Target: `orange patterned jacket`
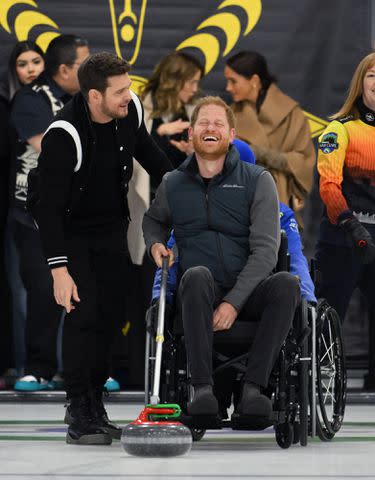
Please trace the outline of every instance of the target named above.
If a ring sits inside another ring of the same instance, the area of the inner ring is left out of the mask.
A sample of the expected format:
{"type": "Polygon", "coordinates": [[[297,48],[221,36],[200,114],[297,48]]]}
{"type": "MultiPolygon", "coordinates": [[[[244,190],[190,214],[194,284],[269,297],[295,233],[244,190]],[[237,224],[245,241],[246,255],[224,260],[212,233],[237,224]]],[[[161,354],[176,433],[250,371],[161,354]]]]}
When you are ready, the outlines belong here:
{"type": "Polygon", "coordinates": [[[358,115],[349,115],[344,118],[332,121],[327,127],[319,139],[318,168],[320,176],[320,194],[326,208],[326,213],[331,224],[336,225],[341,217],[353,213],[363,224],[372,224],[375,228],[375,112],[367,108],[360,99],[357,103],[358,115]]]}

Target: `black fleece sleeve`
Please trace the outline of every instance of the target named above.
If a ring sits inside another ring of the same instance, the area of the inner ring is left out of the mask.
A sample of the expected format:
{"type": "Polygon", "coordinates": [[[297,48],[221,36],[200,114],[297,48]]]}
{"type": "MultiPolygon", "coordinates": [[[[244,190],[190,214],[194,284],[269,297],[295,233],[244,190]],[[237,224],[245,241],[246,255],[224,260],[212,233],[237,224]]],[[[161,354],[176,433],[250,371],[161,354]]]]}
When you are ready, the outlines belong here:
{"type": "Polygon", "coordinates": [[[135,158],[147,172],[151,177],[154,180],[159,184],[162,179],[164,174],[173,169],[171,162],[162,150],[158,146],[147,131],[143,120],[142,123],[137,131],[135,150],[135,158]]]}
{"type": "Polygon", "coordinates": [[[67,254],[64,237],[64,227],[63,223],[69,203],[71,192],[71,186],[77,159],[76,149],[72,137],[64,130],[55,128],[48,132],[42,141],[42,150],[38,162],[40,174],[40,201],[36,208],[36,219],[40,232],[44,252],[47,262],[51,269],[65,266],[68,262],[67,254]]]}

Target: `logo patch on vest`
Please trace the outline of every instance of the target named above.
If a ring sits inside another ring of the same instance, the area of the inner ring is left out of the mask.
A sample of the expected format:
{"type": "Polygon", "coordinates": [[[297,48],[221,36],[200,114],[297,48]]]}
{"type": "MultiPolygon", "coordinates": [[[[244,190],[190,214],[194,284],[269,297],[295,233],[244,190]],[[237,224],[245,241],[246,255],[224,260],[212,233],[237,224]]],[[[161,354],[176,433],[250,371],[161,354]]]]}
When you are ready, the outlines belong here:
{"type": "Polygon", "coordinates": [[[326,154],[332,153],[336,148],[337,150],[339,145],[337,141],[338,137],[337,133],[333,132],[329,132],[331,133],[326,133],[323,137],[321,142],[319,143],[319,147],[322,152],[326,154]]]}
{"type": "Polygon", "coordinates": [[[221,188],[228,188],[243,189],[246,187],[241,185],[235,184],[225,184],[221,186],[223,187],[221,188]]]}

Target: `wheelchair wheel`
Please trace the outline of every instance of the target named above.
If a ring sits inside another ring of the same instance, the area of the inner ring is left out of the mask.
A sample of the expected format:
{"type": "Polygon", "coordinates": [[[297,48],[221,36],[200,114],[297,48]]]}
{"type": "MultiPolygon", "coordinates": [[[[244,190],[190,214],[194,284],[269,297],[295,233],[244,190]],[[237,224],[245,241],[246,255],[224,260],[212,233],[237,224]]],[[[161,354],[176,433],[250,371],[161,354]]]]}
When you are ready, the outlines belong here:
{"type": "Polygon", "coordinates": [[[293,444],[297,444],[300,443],[301,439],[300,438],[300,423],[298,422],[294,422],[293,425],[293,444]]]}
{"type": "Polygon", "coordinates": [[[192,434],[192,438],[194,442],[200,441],[202,439],[206,432],[206,430],[202,428],[198,428],[192,427],[194,428],[190,428],[191,434],[192,434]]]}
{"type": "Polygon", "coordinates": [[[309,369],[308,360],[309,356],[308,347],[308,336],[303,333],[310,329],[308,329],[308,309],[307,302],[302,302],[300,322],[300,329],[299,333],[303,339],[300,345],[299,383],[299,393],[298,397],[299,401],[299,442],[301,446],[306,446],[308,439],[308,410],[309,404],[308,383],[309,369]]]}
{"type": "Polygon", "coordinates": [[[294,427],[292,423],[290,423],[286,422],[286,423],[279,424],[275,426],[275,435],[277,443],[281,448],[286,449],[290,447],[293,443],[294,439],[294,427]]]}
{"type": "Polygon", "coordinates": [[[330,441],[340,429],[343,421],[346,401],[346,370],[344,349],[341,332],[340,320],[336,311],[323,300],[318,304],[317,311],[318,316],[317,325],[317,348],[316,352],[317,370],[317,431],[319,438],[323,441],[330,441]]]}

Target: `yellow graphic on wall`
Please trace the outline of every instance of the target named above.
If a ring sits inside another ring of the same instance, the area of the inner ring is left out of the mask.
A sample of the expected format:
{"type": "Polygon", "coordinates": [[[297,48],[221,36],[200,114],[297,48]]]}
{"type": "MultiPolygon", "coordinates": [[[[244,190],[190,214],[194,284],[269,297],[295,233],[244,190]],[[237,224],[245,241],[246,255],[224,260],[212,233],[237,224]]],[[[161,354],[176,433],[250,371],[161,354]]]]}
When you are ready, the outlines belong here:
{"type": "Polygon", "coordinates": [[[123,0],[123,8],[119,11],[119,5],[121,2],[113,0],[108,0],[109,2],[115,50],[118,56],[123,58],[127,58],[130,64],[134,64],[139,54],[143,31],[144,22],[147,4],[147,0],[133,0],[133,6],[132,4],[132,0],[123,0]],[[120,39],[128,47],[127,52],[130,46],[132,51],[125,56],[122,51],[120,39]]]}
{"type": "MultiPolygon", "coordinates": [[[[241,30],[241,24],[239,18],[235,13],[227,12],[221,12],[211,16],[205,20],[195,29],[200,32],[191,36],[178,45],[176,50],[191,47],[201,50],[205,57],[205,73],[207,74],[215,65],[219,57],[221,48],[217,36],[213,33],[203,31],[211,27],[216,27],[222,30],[226,36],[226,44],[221,56],[226,56],[234,47],[240,38],[241,30]]],[[[261,15],[262,7],[261,0],[225,0],[218,6],[217,10],[232,7],[240,7],[245,11],[247,18],[247,23],[243,33],[244,36],[248,35],[258,22],[261,15]]]]}
{"type": "MultiPolygon", "coordinates": [[[[176,46],[176,50],[191,48],[199,50],[204,56],[205,73],[208,74],[215,66],[220,56],[225,57],[231,52],[238,42],[241,36],[248,36],[257,24],[262,15],[262,0],[224,0],[219,4],[214,13],[199,24],[196,28],[194,33],[176,46]],[[246,22],[239,16],[240,11],[245,14],[246,22]],[[219,34],[218,30],[225,34],[225,42],[219,34]]],[[[108,2],[110,14],[114,46],[117,55],[128,60],[130,64],[134,65],[139,57],[144,30],[147,7],[147,0],[103,0],[108,2]]],[[[38,31],[43,30],[34,39],[44,52],[51,40],[60,35],[59,27],[56,22],[41,12],[35,0],[0,0],[0,27],[10,34],[14,34],[19,41],[25,40],[30,37],[30,33],[36,26],[38,31]],[[14,6],[25,8],[16,15],[13,26],[9,25],[9,13],[14,6]]],[[[309,121],[312,137],[318,136],[326,126],[327,122],[305,111],[309,121]]],[[[146,83],[146,79],[136,75],[132,75],[132,89],[137,93],[142,85],[146,83]]]]}
{"type": "Polygon", "coordinates": [[[14,33],[19,41],[27,40],[30,32],[34,27],[41,26],[52,27],[54,30],[48,30],[38,35],[35,39],[36,42],[45,52],[51,40],[60,34],[58,31],[59,27],[54,21],[47,16],[37,10],[38,6],[34,0],[0,0],[0,26],[5,29],[8,33],[12,33],[8,21],[8,15],[12,6],[23,4],[33,7],[33,9],[24,10],[16,16],[14,24],[14,33]]]}
{"type": "Polygon", "coordinates": [[[326,121],[316,116],[315,116],[308,112],[304,111],[304,113],[308,120],[312,138],[318,137],[325,129],[329,122],[326,121]]]}

